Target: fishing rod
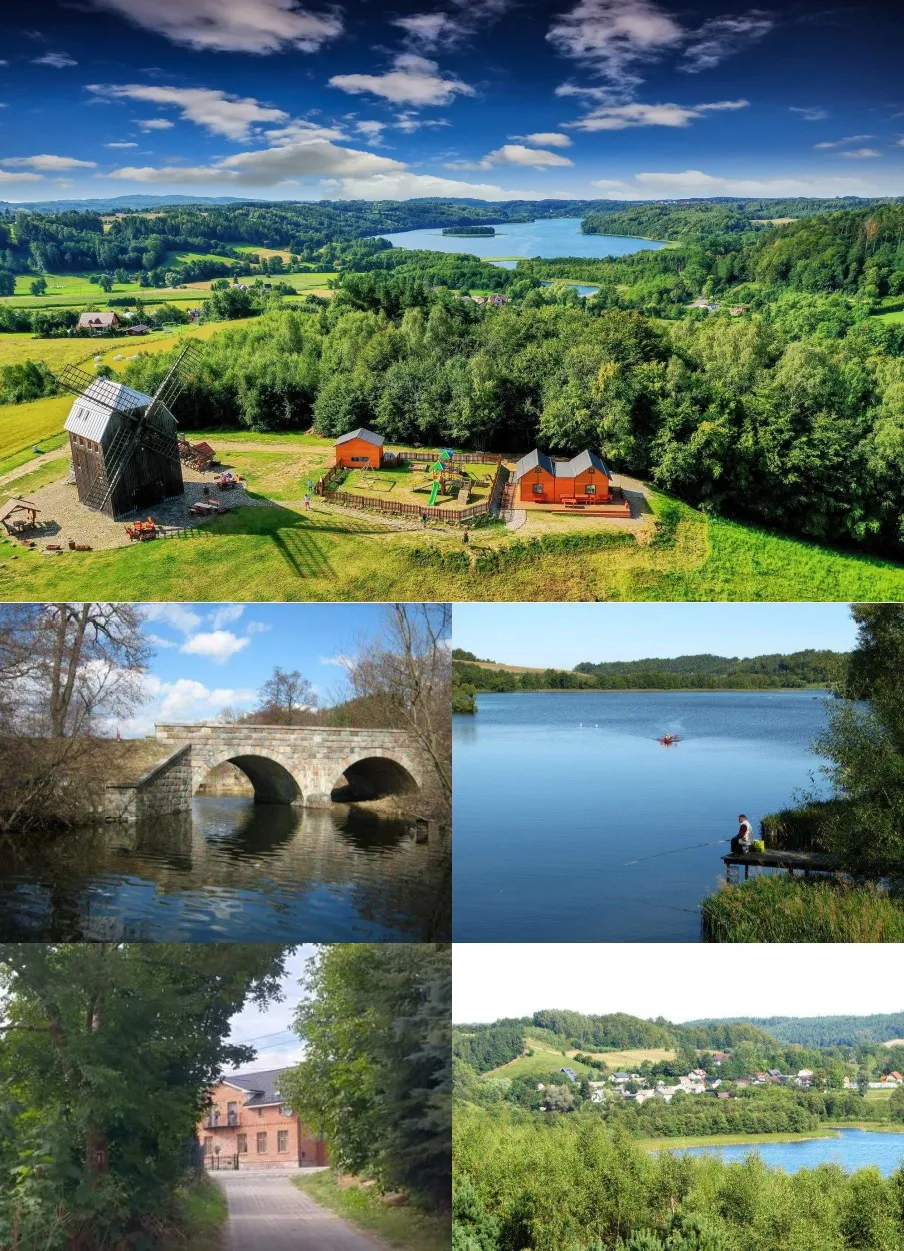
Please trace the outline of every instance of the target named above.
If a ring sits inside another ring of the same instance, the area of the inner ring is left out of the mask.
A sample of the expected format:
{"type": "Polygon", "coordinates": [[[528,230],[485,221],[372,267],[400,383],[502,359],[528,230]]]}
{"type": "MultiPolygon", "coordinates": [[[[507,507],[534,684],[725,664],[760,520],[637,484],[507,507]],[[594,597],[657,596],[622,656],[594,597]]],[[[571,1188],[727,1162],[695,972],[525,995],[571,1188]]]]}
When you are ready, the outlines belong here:
{"type": "Polygon", "coordinates": [[[714,840],[700,844],[690,845],[665,851],[641,858],[634,859],[626,863],[626,867],[647,861],[652,859],[679,853],[684,851],[704,848],[731,842],[731,838],[721,838],[723,839],[714,840]]]}

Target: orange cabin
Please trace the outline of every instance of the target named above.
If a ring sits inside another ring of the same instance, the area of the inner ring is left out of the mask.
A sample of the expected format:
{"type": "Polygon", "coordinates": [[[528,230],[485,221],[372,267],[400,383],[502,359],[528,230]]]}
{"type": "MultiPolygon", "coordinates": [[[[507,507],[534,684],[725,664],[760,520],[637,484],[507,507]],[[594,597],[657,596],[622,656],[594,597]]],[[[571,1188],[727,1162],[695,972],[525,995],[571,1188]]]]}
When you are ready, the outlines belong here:
{"type": "Polygon", "coordinates": [[[583,451],[567,462],[556,462],[536,448],[517,462],[513,475],[519,501],[537,504],[558,504],[571,499],[582,499],[588,502],[608,503],[612,500],[611,474],[607,466],[595,452],[583,451]]]}
{"type": "Polygon", "coordinates": [[[383,436],[364,428],[360,428],[338,437],[335,445],[336,465],[348,468],[380,468],[382,464],[384,440],[383,436]]]}

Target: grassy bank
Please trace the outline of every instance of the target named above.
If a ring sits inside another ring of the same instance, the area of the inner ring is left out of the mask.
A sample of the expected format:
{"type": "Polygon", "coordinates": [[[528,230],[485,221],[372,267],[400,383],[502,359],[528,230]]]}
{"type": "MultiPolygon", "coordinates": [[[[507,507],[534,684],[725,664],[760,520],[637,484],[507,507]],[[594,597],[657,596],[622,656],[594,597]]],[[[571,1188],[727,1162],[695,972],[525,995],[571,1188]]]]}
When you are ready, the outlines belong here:
{"type": "Polygon", "coordinates": [[[741,884],[722,887],[704,900],[701,906],[704,936],[711,942],[786,943],[861,942],[904,942],[904,905],[877,887],[854,885],[841,881],[803,880],[782,876],[759,876],[741,884]]]}
{"type": "Polygon", "coordinates": [[[176,1194],[173,1221],[176,1229],[171,1237],[163,1242],[160,1251],[181,1251],[189,1246],[192,1251],[218,1251],[221,1246],[221,1230],[227,1218],[227,1202],[223,1192],[210,1177],[205,1175],[197,1180],[180,1188],[176,1194]]]}
{"type": "Polygon", "coordinates": [[[143,600],[346,600],[423,599],[475,601],[712,600],[820,600],[843,601],[904,600],[904,567],[874,558],[840,553],[705,516],[687,506],[657,497],[662,526],[653,544],[641,545],[630,534],[603,532],[588,545],[565,533],[542,546],[526,544],[500,526],[473,533],[467,554],[457,531],[396,529],[367,514],[332,511],[319,505],[308,515],[297,507],[238,509],[178,539],[101,552],[67,553],[55,560],[0,544],[0,598],[7,600],[84,599],[90,597],[143,600]]]}
{"type": "Polygon", "coordinates": [[[369,1187],[364,1187],[347,1178],[340,1180],[331,1171],[292,1177],[293,1184],[317,1202],[364,1231],[378,1236],[389,1246],[400,1251],[432,1251],[449,1245],[451,1236],[451,1216],[424,1213],[392,1196],[381,1196],[369,1187]]]}
{"type": "Polygon", "coordinates": [[[847,1125],[843,1123],[834,1123],[803,1133],[782,1132],[751,1134],[731,1134],[666,1138],[640,1138],[634,1140],[635,1144],[644,1150],[651,1151],[700,1147],[755,1146],[759,1144],[778,1142],[794,1142],[825,1138],[838,1138],[838,1129],[861,1127],[857,1125],[847,1125]]]}

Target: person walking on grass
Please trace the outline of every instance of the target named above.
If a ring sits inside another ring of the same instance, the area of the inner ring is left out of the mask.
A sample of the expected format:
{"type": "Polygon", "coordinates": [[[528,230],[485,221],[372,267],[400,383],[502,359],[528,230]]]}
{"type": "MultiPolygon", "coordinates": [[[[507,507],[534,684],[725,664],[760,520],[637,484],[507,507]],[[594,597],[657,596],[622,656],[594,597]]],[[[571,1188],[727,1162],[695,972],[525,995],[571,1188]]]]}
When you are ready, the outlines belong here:
{"type": "Polygon", "coordinates": [[[428,520],[426,512],[422,512],[421,516],[421,520],[422,528],[425,529],[427,528],[427,522],[428,520]]]}
{"type": "Polygon", "coordinates": [[[745,814],[738,814],[739,829],[737,834],[731,841],[731,854],[735,855],[748,853],[751,849],[754,839],[752,826],[745,814]]]}
{"type": "Polygon", "coordinates": [[[310,511],[311,505],[310,495],[306,493],[304,496],[304,507],[305,511],[310,511]]]}

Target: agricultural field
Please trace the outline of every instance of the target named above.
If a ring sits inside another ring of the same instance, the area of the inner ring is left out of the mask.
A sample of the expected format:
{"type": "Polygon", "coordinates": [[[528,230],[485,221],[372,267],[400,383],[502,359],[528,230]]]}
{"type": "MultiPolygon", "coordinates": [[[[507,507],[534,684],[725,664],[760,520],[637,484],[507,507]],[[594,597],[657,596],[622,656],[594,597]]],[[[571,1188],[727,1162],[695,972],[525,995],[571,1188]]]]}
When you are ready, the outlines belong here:
{"type": "MultiPolygon", "coordinates": [[[[109,293],[89,281],[88,275],[46,275],[48,291],[39,297],[30,294],[30,285],[35,275],[18,275],[16,281],[16,289],[13,295],[0,297],[0,303],[25,310],[73,308],[79,310],[88,305],[106,309],[110,298],[134,297],[148,307],[166,303],[190,307],[197,306],[203,292],[209,291],[212,279],[191,282],[179,287],[142,287],[137,282],[115,283],[109,293]]],[[[332,271],[312,273],[306,272],[291,272],[270,276],[262,275],[262,281],[287,282],[300,294],[312,291],[322,294],[326,293],[330,282],[338,276],[332,271]]],[[[182,259],[223,259],[225,258],[180,252],[182,259]]]]}
{"type": "MultiPolygon", "coordinates": [[[[638,542],[632,534],[601,529],[599,540],[586,545],[582,536],[559,535],[524,543],[499,523],[473,530],[466,550],[459,529],[388,523],[376,514],[331,508],[317,498],[309,514],[298,503],[237,509],[179,538],[109,551],[67,553],[55,560],[0,543],[0,598],[8,600],[84,599],[199,600],[379,601],[396,599],[477,600],[647,600],[895,601],[904,599],[904,567],[883,560],[835,551],[705,515],[672,499],[652,494],[659,526],[653,542],[638,542]]],[[[207,435],[216,447],[219,435],[207,435]]]]}
{"type": "Polygon", "coordinates": [[[646,1061],[653,1063],[674,1059],[675,1051],[666,1049],[644,1049],[604,1052],[582,1052],[568,1049],[565,1053],[528,1036],[525,1041],[528,1049],[533,1055],[523,1055],[491,1071],[491,1076],[516,1077],[544,1073],[567,1064],[580,1076],[599,1076],[599,1071],[573,1058],[578,1054],[584,1054],[605,1062],[608,1072],[635,1071],[646,1061]]]}

